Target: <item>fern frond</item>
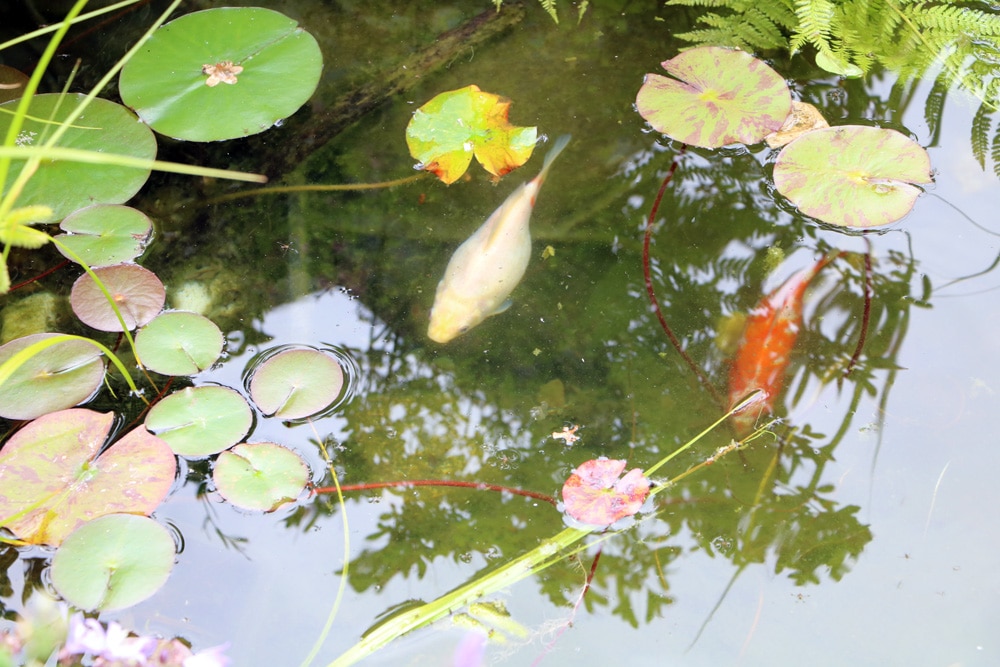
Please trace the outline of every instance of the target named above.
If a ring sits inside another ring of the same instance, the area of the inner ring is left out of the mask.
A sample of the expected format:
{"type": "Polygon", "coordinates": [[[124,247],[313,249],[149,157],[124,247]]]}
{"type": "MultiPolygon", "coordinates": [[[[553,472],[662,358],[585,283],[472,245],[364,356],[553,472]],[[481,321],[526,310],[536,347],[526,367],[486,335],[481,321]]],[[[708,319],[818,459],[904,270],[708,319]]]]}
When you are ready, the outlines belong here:
{"type": "Polygon", "coordinates": [[[559,22],[556,6],[556,0],[539,0],[543,8],[549,15],[553,20],[557,25],[559,22]]]}
{"type": "Polygon", "coordinates": [[[924,117],[928,125],[931,137],[930,146],[937,145],[940,134],[942,114],[950,83],[946,70],[937,76],[925,102],[924,117]]]}
{"type": "Polygon", "coordinates": [[[996,133],[995,133],[992,141],[991,154],[991,159],[993,163],[994,173],[1000,178],[1000,128],[998,128],[996,133]]]}
{"type": "Polygon", "coordinates": [[[994,110],[985,104],[980,104],[973,118],[971,129],[971,137],[970,141],[974,155],[982,168],[985,169],[986,154],[989,147],[989,134],[992,127],[993,116],[994,110]]]}
{"type": "Polygon", "coordinates": [[[829,0],[795,0],[795,13],[798,19],[799,23],[791,41],[791,49],[793,53],[806,44],[810,44],[818,50],[832,51],[833,49],[830,43],[830,33],[834,15],[835,5],[829,0]]]}

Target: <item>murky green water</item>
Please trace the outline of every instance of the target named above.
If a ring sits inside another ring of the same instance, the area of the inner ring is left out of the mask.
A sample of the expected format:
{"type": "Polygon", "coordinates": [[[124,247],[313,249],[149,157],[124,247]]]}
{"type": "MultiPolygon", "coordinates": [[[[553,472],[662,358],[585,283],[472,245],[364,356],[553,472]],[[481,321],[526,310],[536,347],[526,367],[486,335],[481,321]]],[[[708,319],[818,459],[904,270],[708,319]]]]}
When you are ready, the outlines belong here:
{"type": "MultiPolygon", "coordinates": [[[[688,151],[661,205],[651,251],[654,285],[667,319],[716,390],[724,395],[729,359],[715,339],[726,317],[750,310],[763,294],[831,248],[873,256],[871,324],[860,360],[845,378],[845,368],[857,345],[864,305],[861,262],[840,260],[808,291],[804,326],[778,411],[787,420],[770,435],[690,476],[646,506],[635,526],[603,542],[592,588],[578,604],[596,547],[497,596],[527,633],[490,644],[491,663],[686,665],[990,665],[999,662],[1000,577],[997,573],[995,404],[1000,390],[996,259],[998,180],[976,165],[967,138],[974,106],[955,93],[948,100],[939,144],[930,146],[920,86],[909,109],[886,109],[889,83],[841,82],[777,62],[796,96],[820,106],[832,124],[877,123],[910,132],[930,153],[938,181],[904,221],[866,238],[820,227],[797,216],[768,189],[769,151],[688,151]],[[780,248],[787,261],[769,276],[771,248],[780,248]]],[[[228,334],[230,357],[196,382],[240,385],[245,364],[262,348],[291,343],[337,346],[358,362],[349,399],[338,413],[308,425],[259,424],[251,440],[275,440],[307,456],[319,486],[332,484],[315,441],[327,443],[342,484],[427,479],[463,480],[556,494],[572,468],[595,456],[628,459],[630,467],[649,467],[723,413],[674,350],[651,311],[643,283],[642,238],[650,205],[677,149],[646,129],[631,105],[644,75],[678,50],[670,35],[689,24],[685,13],[648,2],[592,7],[578,26],[567,15],[558,27],[534,4],[516,29],[455,59],[315,153],[289,181],[315,183],[382,181],[413,173],[402,133],[413,110],[436,93],[471,84],[513,98],[512,120],[551,136],[575,135],[540,195],[533,220],[533,259],[509,309],[444,347],[424,335],[434,290],[452,251],[517,185],[537,172],[539,157],[495,186],[474,166],[470,181],[446,187],[429,179],[393,190],[278,196],[220,208],[189,207],[162,223],[160,241],[145,259],[171,286],[176,306],[200,284],[214,301],[210,314],[228,334]],[[551,434],[576,424],[582,439],[569,446],[551,434]]],[[[346,514],[327,496],[272,515],[245,515],[204,490],[202,462],[155,516],[175,526],[185,545],[168,586],[149,601],[112,617],[137,631],[184,635],[199,647],[229,641],[237,665],[298,665],[323,630],[350,553],[346,595],[316,664],[327,664],[381,618],[446,592],[533,548],[564,526],[562,514],[545,502],[482,490],[432,487],[347,493],[346,514]]],[[[301,21],[322,43],[328,72],[316,103],[322,105],[483,8],[481,3],[369,7],[364,3],[284,3],[276,7],[301,21]]],[[[445,665],[465,630],[447,619],[396,642],[365,664],[445,665]]],[[[668,478],[707,458],[733,435],[723,427],[661,472],[668,478]]],[[[3,605],[15,610],[29,562],[9,568],[3,605]]],[[[279,129],[267,141],[296,142],[279,129]]]]}

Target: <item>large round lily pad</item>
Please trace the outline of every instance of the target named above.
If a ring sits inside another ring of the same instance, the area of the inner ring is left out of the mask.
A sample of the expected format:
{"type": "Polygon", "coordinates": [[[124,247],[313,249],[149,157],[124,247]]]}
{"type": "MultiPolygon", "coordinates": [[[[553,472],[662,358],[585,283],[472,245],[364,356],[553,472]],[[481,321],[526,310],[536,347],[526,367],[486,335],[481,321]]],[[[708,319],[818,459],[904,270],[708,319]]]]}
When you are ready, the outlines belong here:
{"type": "MultiPolygon", "coordinates": [[[[51,220],[60,220],[75,210],[97,203],[121,203],[131,198],[147,180],[150,170],[101,164],[79,163],[62,160],[43,160],[17,200],[17,206],[42,205],[52,208],[51,220]]],[[[57,143],[57,147],[96,151],[107,154],[116,154],[152,160],[156,154],[156,143],[153,133],[123,106],[99,98],[94,100],[57,143]]],[[[34,96],[28,111],[30,117],[25,122],[17,140],[24,145],[40,145],[55,129],[55,125],[45,120],[60,121],[83,99],[82,95],[45,94],[34,96]]],[[[6,135],[17,100],[0,105],[0,131],[0,136],[6,135]]],[[[24,160],[14,160],[3,189],[5,193],[24,165],[24,160]]]]}
{"type": "Polygon", "coordinates": [[[259,8],[218,8],[188,14],[161,27],[122,69],[119,85],[121,99],[156,131],[175,138],[196,141],[212,141],[236,138],[262,132],[293,113],[309,99],[318,83],[322,68],[322,56],[317,42],[293,20],[275,11],[259,8]]]}
{"type": "Polygon", "coordinates": [[[234,505],[248,509],[272,511],[283,505],[296,499],[306,486],[309,476],[308,467],[299,455],[274,443],[244,443],[220,454],[213,472],[213,479],[220,494],[234,505]]]}
{"type": "Polygon", "coordinates": [[[249,388],[252,399],[265,415],[288,419],[297,419],[314,415],[331,405],[340,394],[344,383],[344,375],[340,365],[333,357],[313,348],[289,348],[272,355],[265,355],[257,359],[262,361],[251,370],[249,388]]]}
{"type": "MultiPolygon", "coordinates": [[[[126,263],[93,270],[108,291],[129,330],[145,325],[161,311],[165,302],[165,287],[154,273],[138,265],[126,263]]],[[[122,331],[121,324],[109,299],[89,274],[83,274],[77,279],[71,291],[70,302],[74,313],[87,325],[102,331],[122,331]]]]}
{"type": "Polygon", "coordinates": [[[139,358],[146,367],[156,372],[168,375],[194,375],[212,366],[220,356],[224,342],[222,333],[212,321],[202,315],[185,311],[171,311],[160,314],[137,334],[136,342],[139,358]]]}
{"type": "Polygon", "coordinates": [[[745,52],[715,47],[698,47],[684,52],[660,64],[673,78],[648,73],[636,97],[636,106],[640,114],[656,130],[686,144],[708,148],[718,148],[732,143],[757,144],[768,134],[779,129],[791,109],[791,95],[782,77],[765,63],[745,52]]]}
{"type": "Polygon", "coordinates": [[[148,517],[125,514],[112,514],[86,523],[71,534],[55,554],[52,563],[52,582],[57,591],[69,602],[80,609],[109,611],[130,607],[152,596],[167,580],[174,564],[176,545],[168,530],[148,517]]]}
{"type": "MultiPolygon", "coordinates": [[[[112,265],[132,261],[143,252],[152,234],[152,223],[144,213],[128,206],[116,205],[96,205],[77,210],[61,222],[60,227],[66,233],[55,237],[92,268],[112,265]]],[[[62,247],[57,245],[60,252],[76,262],[62,247]]]]}
{"type": "Polygon", "coordinates": [[[187,387],[166,397],[150,410],[145,421],[146,427],[167,442],[176,454],[188,457],[206,457],[224,450],[239,442],[248,432],[252,424],[252,410],[240,394],[228,388],[216,386],[187,387]]]}
{"type": "Polygon", "coordinates": [[[929,183],[932,179],[929,155],[921,146],[897,131],[864,126],[838,126],[809,132],[789,143],[779,155],[774,168],[775,187],[805,214],[834,225],[861,228],[877,227],[899,220],[910,211],[921,190],[913,183],[929,183]]]}
{"type": "MultiPolygon", "coordinates": [[[[96,346],[81,340],[64,340],[39,350],[18,367],[9,378],[0,385],[0,416],[9,419],[33,419],[49,413],[78,405],[92,396],[101,385],[105,372],[105,366],[101,351],[96,346]]],[[[61,335],[53,333],[42,333],[15,339],[0,347],[0,365],[34,344],[61,335]]]]}
{"type": "Polygon", "coordinates": [[[52,413],[33,421],[15,434],[0,452],[0,522],[20,539],[31,543],[59,545],[69,533],[88,521],[106,514],[125,512],[146,514],[152,512],[165,497],[174,481],[177,463],[168,445],[139,426],[97,457],[114,421],[114,415],[79,408],[52,413]]]}

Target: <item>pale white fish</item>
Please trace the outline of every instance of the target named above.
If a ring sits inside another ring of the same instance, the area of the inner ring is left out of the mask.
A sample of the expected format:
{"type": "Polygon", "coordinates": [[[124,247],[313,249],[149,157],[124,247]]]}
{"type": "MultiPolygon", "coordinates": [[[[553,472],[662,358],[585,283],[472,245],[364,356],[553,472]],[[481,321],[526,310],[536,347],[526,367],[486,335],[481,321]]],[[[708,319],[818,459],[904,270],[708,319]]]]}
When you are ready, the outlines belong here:
{"type": "Polygon", "coordinates": [[[569,142],[570,134],[557,138],[544,161],[540,173],[532,180],[519,186],[489,218],[455,251],[438,286],[430,317],[428,336],[436,342],[445,343],[464,333],[490,316],[503,311],[509,306],[508,297],[520,281],[527,267],[531,255],[530,218],[540,188],[552,163],[569,142]]]}

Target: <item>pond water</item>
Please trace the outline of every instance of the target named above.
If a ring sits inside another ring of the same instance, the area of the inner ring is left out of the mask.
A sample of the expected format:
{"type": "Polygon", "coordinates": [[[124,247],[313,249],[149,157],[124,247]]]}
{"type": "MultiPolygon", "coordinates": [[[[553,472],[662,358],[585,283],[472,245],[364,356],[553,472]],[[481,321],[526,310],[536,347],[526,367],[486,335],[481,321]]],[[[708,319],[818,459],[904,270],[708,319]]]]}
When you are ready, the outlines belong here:
{"type": "MultiPolygon", "coordinates": [[[[652,280],[665,317],[715,391],[725,394],[731,349],[718,334],[736,314],[748,312],[768,292],[833,248],[850,252],[823,270],[806,295],[804,320],[772,431],[658,494],[631,523],[572,557],[485,599],[503,603],[514,625],[478,619],[495,633],[487,648],[488,664],[999,665],[1000,577],[997,567],[996,407],[1000,388],[1000,274],[992,270],[1000,253],[1000,182],[976,163],[968,141],[975,104],[956,91],[946,99],[939,137],[933,137],[922,110],[930,85],[917,85],[906,108],[889,105],[892,80],[842,81],[797,61],[772,63],[799,98],[817,105],[832,124],[876,124],[902,130],[928,149],[937,178],[906,219],[874,234],[844,233],[799,216],[769,185],[774,155],[765,148],[686,152],[658,210],[651,249],[652,280]],[[849,374],[865,311],[863,254],[871,251],[873,293],[866,341],[849,374]],[[583,587],[599,552],[589,591],[583,587]]],[[[542,162],[539,156],[495,186],[476,164],[467,179],[447,187],[429,178],[388,190],[265,196],[216,207],[189,200],[167,216],[175,189],[151,190],[144,202],[160,209],[158,239],[142,261],[164,278],[175,308],[202,302],[229,338],[226,360],[194,381],[241,387],[255,354],[281,344],[334,348],[354,360],[347,396],[333,415],[294,425],[259,418],[249,440],[280,442],[305,456],[317,487],[334,484],[317,441],[325,443],[341,484],[453,479],[557,495],[569,472],[588,459],[606,455],[645,470],[725,413],[667,340],[645,293],[642,244],[649,208],[679,146],[650,131],[632,107],[641,80],[682,45],[672,37],[693,21],[688,11],[644,3],[595,3],[577,25],[566,10],[559,26],[531,2],[521,23],[494,40],[462,51],[317,150],[286,180],[291,183],[379,182],[413,173],[403,134],[413,110],[438,93],[472,84],[513,99],[511,120],[550,136],[574,135],[543,187],[534,214],[532,260],[509,309],[444,346],[431,342],[425,333],[435,288],[454,249],[542,162]],[[578,442],[552,438],[577,425],[578,442]]],[[[481,489],[438,487],[363,490],[308,498],[272,514],[247,514],[222,501],[206,482],[208,462],[188,463],[186,479],[154,516],[181,535],[184,545],[166,588],[134,608],[101,616],[140,632],[186,636],[197,648],[227,642],[235,665],[300,665],[337,612],[312,664],[329,664],[382,619],[483,576],[565,528],[562,513],[541,500],[481,489]]],[[[484,3],[288,3],[269,5],[299,20],[320,41],[326,64],[317,109],[483,10],[484,3]]],[[[468,629],[468,610],[456,609],[450,617],[403,637],[366,660],[365,664],[446,665],[468,629]]],[[[39,550],[26,550],[9,569],[0,601],[9,612],[20,608],[25,582],[37,579],[39,550]]],[[[709,457],[734,435],[723,425],[654,476],[663,482],[709,457]]],[[[265,140],[274,147],[301,140],[278,127],[265,140]]],[[[232,141],[233,160],[254,164],[232,141]]]]}

